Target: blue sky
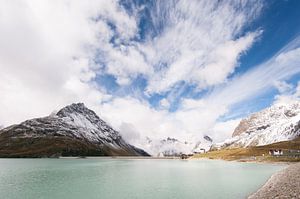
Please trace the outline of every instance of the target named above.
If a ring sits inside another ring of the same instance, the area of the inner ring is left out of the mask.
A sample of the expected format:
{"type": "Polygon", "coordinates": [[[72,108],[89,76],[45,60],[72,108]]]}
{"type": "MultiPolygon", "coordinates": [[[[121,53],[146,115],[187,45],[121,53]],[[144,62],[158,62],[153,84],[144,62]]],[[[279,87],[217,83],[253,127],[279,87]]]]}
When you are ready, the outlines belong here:
{"type": "MultiPolygon", "coordinates": [[[[299,35],[300,31],[300,14],[299,10],[300,6],[300,2],[296,0],[278,1],[263,1],[263,6],[257,17],[244,26],[238,35],[244,35],[248,32],[259,30],[263,31],[250,48],[238,58],[238,62],[232,74],[228,75],[228,80],[232,79],[236,76],[245,73],[252,68],[269,59],[288,43],[299,35]]],[[[171,104],[168,110],[172,112],[176,111],[180,105],[182,98],[189,98],[198,99],[202,97],[213,88],[213,86],[199,91],[196,85],[184,82],[178,82],[178,86],[169,91],[158,93],[155,92],[148,95],[144,94],[148,83],[146,78],[141,75],[134,78],[129,85],[119,85],[115,77],[109,74],[101,74],[96,78],[98,83],[104,86],[110,94],[121,96],[131,95],[136,97],[136,93],[142,98],[150,103],[153,108],[159,108],[159,100],[166,98],[172,93],[177,93],[171,100],[171,104]]],[[[150,38],[152,39],[160,35],[164,28],[163,19],[159,27],[153,27],[153,22],[149,12],[157,3],[153,1],[119,1],[129,14],[133,14],[136,6],[145,7],[139,14],[138,33],[133,39],[136,42],[143,43],[150,38]]],[[[233,108],[243,110],[240,114],[228,113],[225,118],[245,117],[252,112],[260,110],[271,105],[274,100],[274,96],[278,94],[277,88],[273,88],[251,100],[253,102],[244,102],[248,105],[238,104],[233,108]]],[[[295,86],[299,79],[299,75],[295,74],[296,75],[284,80],[295,86]]]]}
{"type": "MultiPolygon", "coordinates": [[[[256,22],[255,22],[250,26],[255,29],[260,28],[264,31],[259,41],[254,44],[245,55],[240,58],[240,67],[238,67],[235,73],[243,73],[268,59],[278,52],[278,51],[295,38],[299,36],[300,32],[300,15],[299,11],[300,3],[299,1],[291,0],[293,1],[271,1],[265,2],[266,4],[264,9],[261,15],[256,22]]],[[[278,90],[275,88],[273,88],[261,95],[256,97],[256,99],[246,102],[246,104],[243,103],[234,107],[237,108],[242,109],[242,113],[237,116],[242,117],[249,114],[249,113],[258,111],[269,106],[273,103],[275,96],[279,94],[278,90]]],[[[292,85],[296,86],[300,78],[300,74],[296,74],[285,80],[285,81],[292,85]]],[[[230,118],[230,113],[228,115],[230,118]]]]}
{"type": "Polygon", "coordinates": [[[245,1],[163,0],[150,1],[132,0],[95,0],[83,1],[57,0],[33,1],[29,0],[17,1],[3,0],[0,4],[0,109],[0,126],[7,126],[29,118],[42,116],[73,102],[83,102],[98,113],[102,118],[118,130],[133,143],[145,137],[161,138],[172,137],[188,140],[196,140],[207,134],[217,141],[221,141],[231,136],[233,130],[242,118],[276,103],[287,103],[291,100],[300,100],[300,2],[296,0],[271,0],[267,1],[253,0],[245,1]]]}

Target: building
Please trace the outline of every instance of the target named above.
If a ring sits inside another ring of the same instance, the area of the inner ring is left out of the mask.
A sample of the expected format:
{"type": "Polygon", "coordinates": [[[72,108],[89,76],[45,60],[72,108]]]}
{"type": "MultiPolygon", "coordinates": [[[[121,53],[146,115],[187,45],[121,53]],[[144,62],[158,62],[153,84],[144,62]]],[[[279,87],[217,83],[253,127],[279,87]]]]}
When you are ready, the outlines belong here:
{"type": "Polygon", "coordinates": [[[163,153],[161,152],[157,154],[157,157],[165,157],[163,153]]]}
{"type": "Polygon", "coordinates": [[[269,149],[269,154],[275,156],[283,155],[283,151],[280,149],[275,149],[273,150],[272,148],[270,151],[269,149]]]}
{"type": "Polygon", "coordinates": [[[180,158],[183,159],[188,159],[189,157],[189,156],[185,154],[181,154],[180,158]]]}
{"type": "Polygon", "coordinates": [[[200,149],[196,149],[192,152],[195,154],[201,154],[206,152],[205,149],[201,148],[200,149]]]}

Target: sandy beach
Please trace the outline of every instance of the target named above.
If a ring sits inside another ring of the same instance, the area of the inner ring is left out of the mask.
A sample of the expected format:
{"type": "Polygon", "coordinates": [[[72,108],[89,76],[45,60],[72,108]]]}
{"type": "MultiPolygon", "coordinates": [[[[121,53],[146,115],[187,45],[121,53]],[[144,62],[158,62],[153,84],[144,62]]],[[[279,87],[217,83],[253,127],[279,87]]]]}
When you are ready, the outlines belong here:
{"type": "Polygon", "coordinates": [[[300,199],[300,163],[295,163],[297,164],[293,164],[279,172],[274,174],[266,183],[263,187],[262,187],[255,193],[249,196],[248,199],[272,199],[300,199]]]}

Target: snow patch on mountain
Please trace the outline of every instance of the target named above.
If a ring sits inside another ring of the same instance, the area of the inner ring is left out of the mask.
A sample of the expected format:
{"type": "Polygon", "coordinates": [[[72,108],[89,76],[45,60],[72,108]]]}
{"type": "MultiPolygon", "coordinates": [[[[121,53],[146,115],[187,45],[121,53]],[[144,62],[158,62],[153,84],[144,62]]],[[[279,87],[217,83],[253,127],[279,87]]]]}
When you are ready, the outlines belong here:
{"type": "Polygon", "coordinates": [[[293,101],[285,104],[281,103],[275,104],[272,106],[259,112],[255,113],[251,115],[247,118],[242,120],[233,133],[233,137],[229,139],[225,140],[225,141],[214,146],[219,148],[230,147],[239,147],[258,146],[270,144],[277,142],[284,141],[292,140],[300,136],[300,101],[293,101]]]}
{"type": "Polygon", "coordinates": [[[46,117],[28,120],[19,124],[8,127],[0,131],[0,135],[9,135],[13,138],[42,138],[49,137],[53,138],[58,136],[62,137],[66,137],[79,140],[86,143],[86,144],[101,148],[105,148],[105,150],[115,149],[122,154],[128,154],[135,155],[139,154],[146,155],[143,151],[127,143],[122,137],[118,131],[116,131],[104,121],[98,117],[95,112],[85,107],[84,103],[74,103],[63,108],[56,113],[53,113],[46,117]]]}
{"type": "Polygon", "coordinates": [[[85,132],[84,136],[89,140],[92,141],[96,141],[96,142],[100,140],[105,142],[112,143],[121,136],[120,135],[117,131],[116,131],[112,129],[109,125],[98,117],[95,112],[91,110],[86,108],[83,103],[76,103],[78,104],[74,104],[67,106],[59,111],[56,115],[57,117],[61,118],[65,122],[80,129],[80,130],[85,132]]]}

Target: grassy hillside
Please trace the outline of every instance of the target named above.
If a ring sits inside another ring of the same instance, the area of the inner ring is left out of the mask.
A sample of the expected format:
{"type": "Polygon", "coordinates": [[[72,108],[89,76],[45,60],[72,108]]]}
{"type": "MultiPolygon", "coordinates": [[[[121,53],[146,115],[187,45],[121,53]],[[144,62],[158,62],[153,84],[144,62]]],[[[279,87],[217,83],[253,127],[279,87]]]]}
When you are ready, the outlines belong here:
{"type": "Polygon", "coordinates": [[[106,146],[100,146],[77,139],[73,139],[65,136],[52,137],[48,137],[26,138],[11,138],[0,135],[0,158],[22,158],[30,157],[34,158],[45,157],[73,156],[129,156],[135,156],[134,151],[128,151],[120,149],[119,150],[112,147],[110,148],[106,146]]]}
{"type": "Polygon", "coordinates": [[[282,149],[284,154],[288,154],[288,150],[294,149],[292,150],[300,150],[300,138],[298,138],[292,141],[285,141],[263,146],[252,147],[246,148],[241,148],[225,149],[213,151],[203,154],[198,154],[193,156],[193,158],[201,158],[220,159],[229,160],[250,161],[285,161],[289,162],[300,161],[300,157],[287,156],[287,155],[277,157],[269,155],[269,150],[274,149],[282,149]]]}

